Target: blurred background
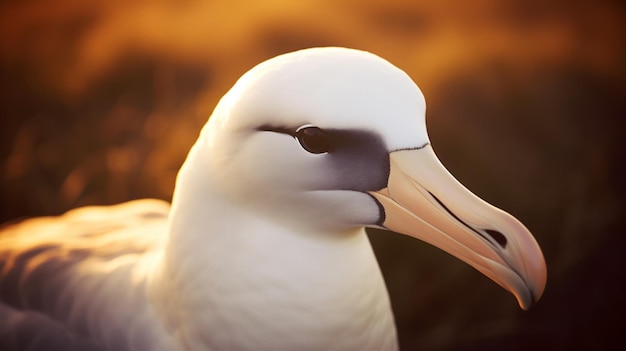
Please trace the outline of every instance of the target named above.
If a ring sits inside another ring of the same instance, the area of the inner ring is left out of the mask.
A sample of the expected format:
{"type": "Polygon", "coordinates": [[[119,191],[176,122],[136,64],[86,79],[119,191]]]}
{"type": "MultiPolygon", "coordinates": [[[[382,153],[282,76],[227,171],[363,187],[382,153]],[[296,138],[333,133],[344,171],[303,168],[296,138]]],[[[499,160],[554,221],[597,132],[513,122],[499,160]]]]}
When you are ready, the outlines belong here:
{"type": "Polygon", "coordinates": [[[618,0],[544,1],[540,0],[412,1],[408,0],[210,1],[134,1],[24,0],[0,2],[0,222],[12,221],[31,216],[56,215],[76,206],[115,203],[142,197],[171,198],[176,173],[219,98],[250,67],[277,54],[313,46],[346,46],[374,52],[406,71],[423,90],[428,104],[427,121],[432,143],[442,161],[461,182],[484,199],[512,213],[528,226],[543,248],[548,266],[548,285],[543,299],[526,313],[519,309],[513,297],[470,267],[440,251],[408,237],[373,231],[371,237],[388,283],[402,346],[404,350],[604,350],[621,348],[625,308],[626,266],[625,238],[626,158],[624,119],[626,115],[626,4],[618,0]]]}

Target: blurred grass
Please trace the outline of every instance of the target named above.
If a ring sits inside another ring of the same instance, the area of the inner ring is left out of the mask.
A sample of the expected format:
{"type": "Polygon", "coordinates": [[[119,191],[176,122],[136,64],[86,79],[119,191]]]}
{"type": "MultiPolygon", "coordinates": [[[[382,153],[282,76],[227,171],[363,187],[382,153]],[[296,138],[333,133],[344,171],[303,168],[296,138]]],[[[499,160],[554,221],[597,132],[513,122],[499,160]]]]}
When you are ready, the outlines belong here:
{"type": "Polygon", "coordinates": [[[436,151],[452,173],[477,194],[521,219],[534,232],[546,255],[550,275],[544,299],[527,313],[519,311],[512,297],[468,267],[433,248],[404,237],[380,233],[371,235],[390,289],[403,348],[439,350],[613,349],[617,343],[625,308],[623,298],[626,283],[624,245],[626,179],[624,133],[626,69],[625,6],[619,1],[422,1],[262,1],[256,2],[204,1],[54,1],[33,0],[0,3],[0,221],[58,213],[80,205],[114,203],[147,196],[170,199],[176,172],[220,96],[251,66],[276,54],[311,46],[340,45],[373,51],[406,70],[427,95],[429,132],[436,151]]]}

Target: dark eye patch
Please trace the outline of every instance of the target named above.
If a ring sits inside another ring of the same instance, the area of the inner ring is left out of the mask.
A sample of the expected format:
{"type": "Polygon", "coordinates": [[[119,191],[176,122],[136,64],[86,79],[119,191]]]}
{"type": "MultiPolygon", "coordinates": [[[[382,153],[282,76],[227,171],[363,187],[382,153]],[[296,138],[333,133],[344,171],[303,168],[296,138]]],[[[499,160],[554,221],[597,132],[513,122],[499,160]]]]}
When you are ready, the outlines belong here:
{"type": "Polygon", "coordinates": [[[387,186],[390,169],[389,153],[384,142],[378,134],[372,131],[356,129],[323,129],[310,125],[306,125],[294,130],[286,127],[263,125],[256,130],[275,132],[289,135],[297,139],[302,147],[307,151],[314,154],[326,154],[324,163],[328,166],[326,170],[332,179],[324,188],[328,190],[335,189],[361,191],[368,191],[379,190],[387,186]]]}

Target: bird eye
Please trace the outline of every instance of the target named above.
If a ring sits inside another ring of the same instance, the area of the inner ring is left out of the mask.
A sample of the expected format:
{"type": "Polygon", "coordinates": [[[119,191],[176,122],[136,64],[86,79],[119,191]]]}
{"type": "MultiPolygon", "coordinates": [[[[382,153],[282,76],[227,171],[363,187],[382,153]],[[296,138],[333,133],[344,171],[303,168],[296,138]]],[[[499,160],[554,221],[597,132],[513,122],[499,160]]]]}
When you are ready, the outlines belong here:
{"type": "Polygon", "coordinates": [[[295,135],[302,147],[307,151],[314,154],[320,154],[332,151],[332,144],[328,134],[323,130],[317,127],[311,126],[305,126],[298,129],[295,135]]]}

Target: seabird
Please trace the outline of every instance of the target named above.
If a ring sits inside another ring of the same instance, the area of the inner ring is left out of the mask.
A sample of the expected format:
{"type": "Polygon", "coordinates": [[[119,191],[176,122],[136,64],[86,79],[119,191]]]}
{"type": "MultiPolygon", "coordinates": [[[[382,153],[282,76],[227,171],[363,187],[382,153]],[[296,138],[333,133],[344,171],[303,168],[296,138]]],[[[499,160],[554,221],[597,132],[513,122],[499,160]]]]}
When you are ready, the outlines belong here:
{"type": "Polygon", "coordinates": [[[388,292],[364,228],[380,228],[412,236],[435,246],[464,261],[512,293],[525,310],[541,297],[546,281],[546,267],[542,252],[529,230],[514,217],[473,195],[445,169],[432,150],[425,125],[425,100],[420,90],[405,72],[372,53],[346,48],[328,47],[301,50],[272,58],[247,71],[219,102],[179,172],[171,205],[151,198],[110,206],[78,208],[58,217],[35,218],[5,228],[0,234],[0,294],[4,321],[0,321],[0,335],[8,335],[11,329],[27,325],[29,334],[44,333],[44,326],[70,335],[67,342],[85,343],[96,350],[397,350],[396,332],[388,292]]]}

